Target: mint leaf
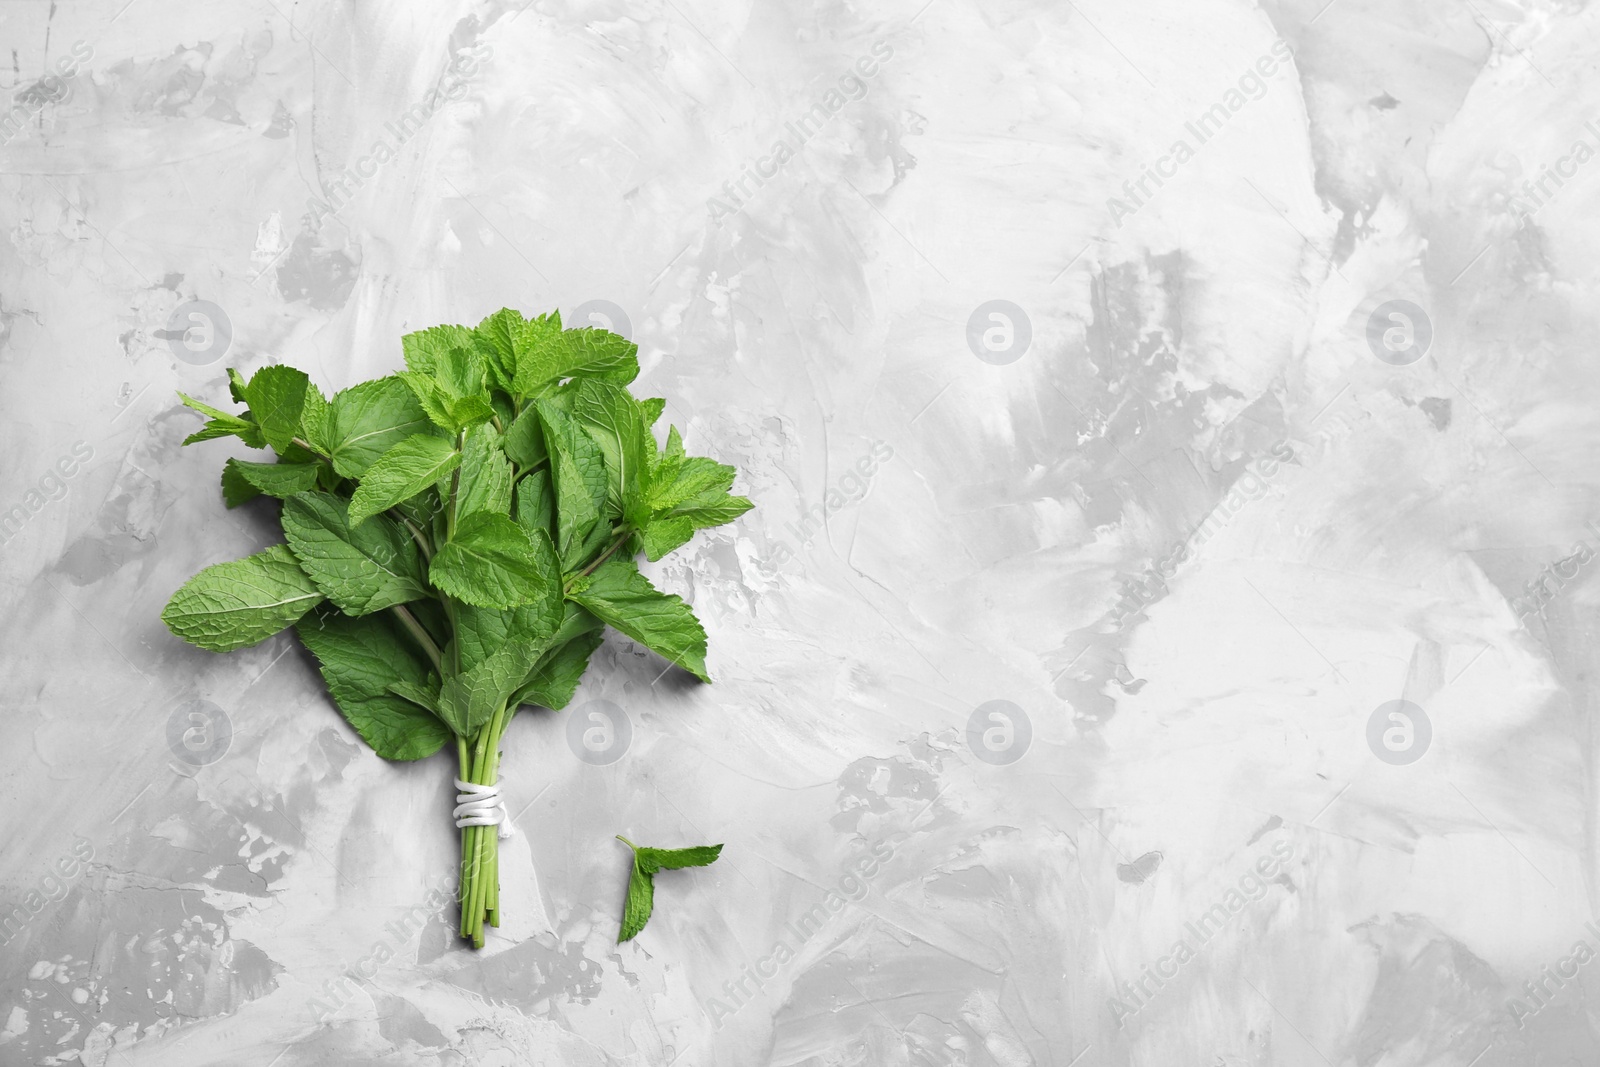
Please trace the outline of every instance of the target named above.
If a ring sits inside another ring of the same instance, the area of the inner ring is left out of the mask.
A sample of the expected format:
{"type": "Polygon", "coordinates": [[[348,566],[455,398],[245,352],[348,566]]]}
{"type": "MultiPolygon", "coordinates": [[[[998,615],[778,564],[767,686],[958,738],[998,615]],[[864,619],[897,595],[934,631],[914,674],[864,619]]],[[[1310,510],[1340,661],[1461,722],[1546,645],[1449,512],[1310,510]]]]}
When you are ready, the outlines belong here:
{"type": "Polygon", "coordinates": [[[555,512],[555,498],[549,473],[541,469],[523,476],[516,486],[514,514],[517,522],[532,535],[536,532],[542,532],[554,541],[556,535],[555,512]]]}
{"type": "Polygon", "coordinates": [[[439,715],[459,736],[468,737],[486,723],[506,702],[538,657],[539,649],[532,641],[514,640],[500,647],[469,669],[444,679],[439,695],[439,715]]]}
{"type": "Polygon", "coordinates": [[[384,453],[368,468],[353,496],[349,510],[349,521],[353,527],[368,518],[418,494],[459,465],[461,457],[449,440],[425,434],[416,434],[397,443],[384,453]]]}
{"type": "Polygon", "coordinates": [[[329,600],[350,615],[359,616],[428,596],[421,555],[411,536],[397,522],[378,514],[352,528],[348,521],[346,501],[323,492],[304,492],[285,500],[281,520],[288,543],[303,568],[329,600]]]}
{"type": "Polygon", "coordinates": [[[718,858],[723,844],[707,846],[698,846],[676,849],[660,849],[641,846],[635,851],[641,868],[652,873],[662,869],[677,869],[709,865],[718,858]]]}
{"type": "Polygon", "coordinates": [[[461,325],[441,325],[404,335],[401,340],[404,358],[408,370],[431,376],[438,364],[451,349],[472,346],[474,332],[461,325]]]}
{"type": "Polygon", "coordinates": [[[665,398],[642,398],[638,402],[643,412],[647,426],[652,426],[659,420],[665,409],[665,398]]]}
{"type": "Polygon", "coordinates": [[[560,381],[574,377],[597,378],[625,386],[639,374],[636,344],[617,334],[597,327],[562,331],[551,337],[547,332],[528,352],[520,354],[515,384],[517,394],[522,397],[541,396],[560,381]]]}
{"type": "Polygon", "coordinates": [[[325,435],[327,422],[330,412],[330,404],[315,385],[308,382],[301,414],[299,435],[318,450],[323,451],[318,443],[325,435]]]}
{"type": "Polygon", "coordinates": [[[301,568],[287,546],[278,545],[246,558],[213,565],[198,573],[175,592],[160,616],[175,635],[208,650],[222,652],[256,644],[289,626],[324,599],[322,594],[301,568]]]}
{"type": "Polygon", "coordinates": [[[491,420],[495,413],[485,381],[486,368],[482,355],[472,348],[455,347],[437,355],[431,371],[408,370],[398,375],[412,391],[432,422],[454,434],[464,428],[491,420]]]}
{"type": "Polygon", "coordinates": [[[407,385],[397,377],[391,376],[357,385],[337,393],[332,400],[318,436],[307,440],[330,458],[334,468],[342,477],[360,479],[380,456],[400,442],[416,434],[432,432],[432,424],[407,385]]]}
{"type": "Polygon", "coordinates": [[[507,393],[512,392],[516,365],[515,338],[522,329],[524,321],[520,313],[510,308],[504,308],[483,319],[472,332],[472,339],[478,349],[485,354],[489,380],[494,389],[507,393]]]}
{"type": "Polygon", "coordinates": [[[451,739],[451,732],[436,715],[391,691],[389,686],[413,687],[422,692],[430,691],[428,668],[388,617],[375,615],[354,619],[331,612],[302,619],[295,629],[301,641],[315,655],[330,693],[343,715],[380,757],[393,760],[416,760],[430,755],[451,739]]]}
{"type": "Polygon", "coordinates": [[[265,441],[258,426],[252,421],[214,408],[179,391],[179,396],[183,404],[210,417],[201,429],[188,436],[181,444],[185,445],[232,435],[240,437],[248,447],[259,448],[265,447],[265,441]]]}
{"type": "Polygon", "coordinates": [[[552,582],[549,595],[536,602],[509,609],[483,608],[464,603],[457,606],[456,643],[462,669],[466,669],[484,660],[498,648],[513,641],[523,641],[542,651],[553,639],[562,623],[563,615],[559,587],[552,582]]]}
{"type": "Polygon", "coordinates": [[[653,911],[653,875],[642,869],[635,855],[628,884],[623,918],[617,939],[619,944],[633,938],[644,929],[653,911]]]}
{"type": "Polygon", "coordinates": [[[583,380],[575,390],[572,415],[597,445],[602,455],[607,473],[607,500],[611,510],[641,524],[648,518],[648,512],[635,514],[636,509],[642,507],[645,489],[648,429],[638,403],[623,387],[599,380],[583,380]]]}
{"type": "Polygon", "coordinates": [[[228,493],[231,471],[236,492],[240,489],[239,483],[253,491],[249,495],[264,494],[282,499],[314,487],[317,483],[319,468],[318,463],[259,463],[230,458],[225,462],[223,480],[225,497],[228,493]]]}
{"type": "Polygon", "coordinates": [[[535,407],[531,405],[522,411],[506,430],[503,439],[503,446],[506,456],[520,467],[528,469],[548,459],[543,430],[535,407]]]}
{"type": "Polygon", "coordinates": [[[607,533],[602,521],[608,479],[603,456],[595,442],[574,424],[573,420],[554,403],[541,399],[534,402],[545,430],[545,437],[551,460],[552,479],[556,497],[557,535],[555,546],[565,568],[574,568],[607,533]]]}
{"type": "Polygon", "coordinates": [[[594,570],[585,586],[570,593],[570,598],[622,633],[705,681],[710,682],[705,665],[707,642],[705,632],[687,604],[679,596],[661,593],[640,573],[634,561],[613,557],[594,570]]]}
{"type": "Polygon", "coordinates": [[[229,510],[261,495],[260,491],[240,474],[235,465],[239,462],[231,458],[224,463],[220,481],[225,505],[229,510]]]}
{"type": "Polygon", "coordinates": [[[280,453],[288,450],[299,431],[307,391],[310,387],[309,378],[303,371],[282,364],[273,364],[256,371],[242,390],[251,415],[267,444],[280,453]]]}
{"type": "Polygon", "coordinates": [[[560,711],[569,704],[587,668],[591,656],[603,641],[603,634],[597,630],[576,637],[548,651],[541,657],[511,698],[513,705],[531,704],[560,711]]]}
{"type": "Polygon", "coordinates": [[[656,561],[689,541],[695,532],[695,528],[692,522],[686,518],[672,517],[663,519],[652,519],[641,532],[642,546],[646,556],[651,562],[656,561]]]}
{"type": "Polygon", "coordinates": [[[559,570],[548,539],[536,534],[532,536],[508,517],[490,512],[478,512],[457,523],[454,537],[439,548],[430,564],[429,579],[436,588],[469,604],[487,608],[509,608],[547,598],[559,587],[559,570]]]}
{"type": "Polygon", "coordinates": [[[629,940],[643,930],[653,912],[654,874],[661,870],[707,865],[717,860],[723,845],[701,846],[679,849],[660,849],[637,845],[618,834],[617,839],[628,845],[633,853],[633,861],[618,942],[629,940]]]}
{"type": "Polygon", "coordinates": [[[458,520],[477,511],[489,511],[509,516],[512,500],[512,471],[510,462],[498,447],[495,433],[488,425],[479,425],[467,431],[461,467],[457,504],[458,520]]]}

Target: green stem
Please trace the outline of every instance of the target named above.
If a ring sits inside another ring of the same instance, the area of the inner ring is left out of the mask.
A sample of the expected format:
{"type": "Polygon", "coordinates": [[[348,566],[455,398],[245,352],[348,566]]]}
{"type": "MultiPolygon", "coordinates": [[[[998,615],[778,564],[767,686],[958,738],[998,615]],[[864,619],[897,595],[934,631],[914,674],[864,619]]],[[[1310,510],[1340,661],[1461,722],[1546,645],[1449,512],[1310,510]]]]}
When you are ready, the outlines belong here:
{"type": "Polygon", "coordinates": [[[413,523],[411,519],[401,513],[396,508],[391,508],[387,512],[407,528],[422,554],[425,561],[431,561],[432,553],[432,548],[423,532],[413,523]]]}
{"type": "Polygon", "coordinates": [[[441,667],[441,653],[437,645],[415,617],[404,605],[392,605],[391,610],[402,623],[410,634],[429,657],[436,671],[441,667]]]}
{"type": "Polygon", "coordinates": [[[569,582],[564,589],[564,594],[570,593],[578,578],[588,576],[602,564],[620,547],[632,536],[633,530],[625,529],[599,556],[569,582]]]}

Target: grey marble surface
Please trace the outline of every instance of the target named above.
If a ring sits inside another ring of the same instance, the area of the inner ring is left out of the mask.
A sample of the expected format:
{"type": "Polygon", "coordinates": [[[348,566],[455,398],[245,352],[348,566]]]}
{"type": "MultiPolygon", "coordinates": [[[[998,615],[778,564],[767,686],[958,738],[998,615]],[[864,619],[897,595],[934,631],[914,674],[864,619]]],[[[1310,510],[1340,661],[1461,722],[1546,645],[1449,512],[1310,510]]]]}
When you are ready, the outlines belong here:
{"type": "Polygon", "coordinates": [[[1600,176],[1600,13],[1582,1],[1183,0],[889,4],[321,3],[12,0],[0,6],[9,112],[0,126],[0,589],[0,841],[0,1065],[524,1065],[1566,1065],[1599,1059],[1596,749],[1589,717],[1600,515],[1593,299],[1600,176]],[[614,324],[640,343],[642,380],[695,450],[737,465],[756,510],[648,571],[706,620],[713,686],[693,685],[626,640],[608,639],[569,712],[521,714],[508,732],[503,772],[520,833],[502,848],[504,926],[476,953],[453,938],[450,761],[385,764],[346,726],[289,634],[225,656],[184,646],[157,615],[188,574],[277,540],[268,510],[223,508],[216,475],[237,442],[178,447],[199,422],[175,393],[226,401],[226,366],[298,365],[327,393],[398,366],[402,332],[510,307],[614,324]],[[635,942],[615,944],[628,858],[614,833],[665,844],[725,841],[719,864],[659,882],[657,916],[635,942]],[[612,763],[576,759],[568,728],[603,714],[627,735],[612,763]]]}

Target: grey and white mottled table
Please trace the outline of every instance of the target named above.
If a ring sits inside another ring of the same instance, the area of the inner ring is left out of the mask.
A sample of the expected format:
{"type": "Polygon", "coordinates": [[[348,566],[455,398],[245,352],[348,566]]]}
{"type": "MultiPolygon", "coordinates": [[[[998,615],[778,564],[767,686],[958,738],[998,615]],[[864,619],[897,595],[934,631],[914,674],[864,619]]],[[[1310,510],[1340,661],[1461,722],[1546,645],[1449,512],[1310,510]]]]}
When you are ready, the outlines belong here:
{"type": "Polygon", "coordinates": [[[9,110],[0,121],[0,538],[0,694],[0,1065],[894,1064],[1523,1067],[1600,1059],[1596,674],[1600,387],[1594,361],[1600,182],[1600,10],[1585,2],[1456,0],[933,0],[894,4],[367,3],[12,0],[0,6],[9,110]],[[640,343],[641,383],[696,450],[737,465],[756,510],[648,571],[706,620],[714,686],[692,684],[628,641],[609,638],[568,712],[523,712],[509,729],[503,771],[520,834],[503,847],[504,925],[478,953],[453,938],[450,761],[386,764],[359,743],[290,635],[220,656],[175,640],[157,613],[189,573],[277,540],[266,503],[225,510],[216,475],[238,442],[179,448],[199,422],[175,393],[225,404],[227,366],[298,365],[327,393],[397,367],[401,333],[509,306],[615,327],[640,343]],[[726,842],[719,864],[659,881],[657,915],[636,941],[615,944],[628,858],[615,832],[660,844],[726,842]],[[612,762],[576,759],[571,722],[613,730],[612,762]]]}

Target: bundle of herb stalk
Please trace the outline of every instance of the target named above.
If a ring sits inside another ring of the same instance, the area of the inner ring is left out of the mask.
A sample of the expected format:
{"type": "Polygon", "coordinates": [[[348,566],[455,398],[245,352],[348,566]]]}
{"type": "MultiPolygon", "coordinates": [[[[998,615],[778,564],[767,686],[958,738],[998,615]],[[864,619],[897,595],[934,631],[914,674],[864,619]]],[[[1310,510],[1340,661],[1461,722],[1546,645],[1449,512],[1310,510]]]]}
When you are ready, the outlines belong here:
{"type": "MultiPolygon", "coordinates": [[[[708,458],[687,456],[676,426],[659,446],[653,432],[665,401],[635,398],[627,388],[639,372],[636,344],[604,329],[562,329],[558,312],[531,319],[505,308],[474,327],[441,325],[402,337],[406,370],[324,397],[303,372],[285,365],[264,366],[247,379],[229,370],[231,396],[248,410],[234,415],[179,394],[209,420],[183,444],[230,436],[276,453],[272,463],[227,459],[220,482],[228,508],[261,496],[278,499],[285,544],[201,571],[175,592],[161,616],[173,634],[220,653],[255,644],[291,626],[318,661],[332,700],[377,755],[393,760],[423,759],[453,742],[458,767],[456,823],[461,832],[460,933],[481,948],[485,923],[499,926],[498,839],[509,830],[497,787],[501,736],[520,705],[562,709],[570,700],[607,625],[706,682],[706,635],[684,600],[655,589],[635,564],[639,551],[653,561],[686,543],[696,530],[733,521],[752,505],[729,492],[736,471],[708,458]]],[[[643,867],[700,865],[706,858],[649,849],[643,867]]],[[[637,932],[640,888],[629,887],[627,937],[637,932]]]]}

